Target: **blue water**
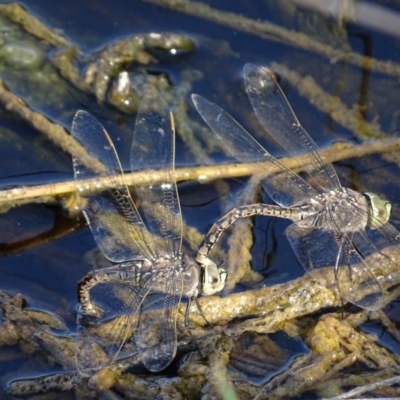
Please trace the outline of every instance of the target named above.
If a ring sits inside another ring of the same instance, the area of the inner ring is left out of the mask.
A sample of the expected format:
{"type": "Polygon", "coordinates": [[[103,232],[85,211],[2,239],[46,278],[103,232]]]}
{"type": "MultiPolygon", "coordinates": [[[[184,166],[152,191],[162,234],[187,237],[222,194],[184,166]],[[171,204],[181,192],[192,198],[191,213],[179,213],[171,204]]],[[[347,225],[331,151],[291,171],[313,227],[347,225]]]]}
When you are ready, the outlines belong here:
{"type": "MultiPolygon", "coordinates": [[[[151,68],[168,74],[170,81],[178,86],[182,81],[181,72],[187,69],[195,69],[202,72],[204,77],[193,84],[192,91],[209,98],[222,106],[256,136],[271,152],[260,131],[254,131],[255,126],[242,81],[242,67],[247,61],[267,65],[273,61],[283,63],[305,75],[310,74],[329,93],[337,93],[347,105],[357,104],[363,95],[367,100],[366,117],[370,120],[378,117],[383,130],[391,134],[399,129],[398,98],[398,82],[395,78],[375,73],[366,73],[359,68],[343,63],[335,63],[317,54],[210,21],[136,0],[128,2],[124,0],[72,0],[64,3],[46,0],[27,0],[22,3],[33,13],[53,28],[61,31],[84,52],[91,52],[118,38],[141,33],[171,31],[189,35],[197,44],[196,52],[151,66],[151,68]]],[[[92,267],[82,259],[85,254],[96,247],[89,229],[72,217],[71,229],[64,226],[66,216],[59,202],[50,205],[38,204],[23,206],[0,215],[0,225],[3,231],[0,246],[0,289],[15,293],[22,292],[32,307],[40,307],[59,314],[65,319],[70,329],[74,329],[76,302],[76,284],[92,267]],[[59,238],[53,232],[67,232],[59,238]]],[[[0,184],[3,188],[61,181],[72,179],[72,166],[70,157],[27,124],[0,108],[0,184]]],[[[81,108],[106,116],[102,121],[115,140],[124,166],[128,166],[128,148],[134,117],[122,116],[129,126],[120,131],[117,122],[120,115],[116,110],[95,104],[94,99],[87,95],[77,96],[74,88],[67,88],[57,101],[44,102],[34,88],[19,87],[19,81],[2,69],[0,77],[26,100],[31,108],[43,113],[56,120],[68,129],[75,111],[81,108]]],[[[253,268],[264,276],[266,285],[282,282],[303,275],[303,270],[292,253],[284,234],[287,222],[256,220],[254,231],[253,268]]],[[[389,165],[378,156],[372,156],[364,160],[347,160],[338,166],[338,171],[344,184],[357,189],[375,191],[387,196],[396,210],[398,195],[397,166],[389,165]]],[[[341,140],[360,141],[354,134],[332,121],[303,98],[284,80],[281,85],[300,120],[312,137],[322,146],[341,140]]],[[[204,233],[220,215],[220,202],[225,199],[215,188],[214,183],[202,186],[191,183],[180,184],[183,218],[204,233]]],[[[285,11],[275,7],[276,1],[261,2],[207,1],[210,6],[256,19],[269,21],[291,29],[307,31],[307,13],[285,11]]],[[[348,29],[350,46],[360,53],[369,52],[373,57],[399,62],[400,55],[398,38],[391,37],[352,23],[348,29]]],[[[176,165],[197,165],[194,156],[181,141],[177,143],[176,165]]],[[[238,192],[243,188],[245,179],[230,181],[231,189],[238,192]]],[[[22,78],[28,82],[30,78],[28,70],[22,78]]],[[[399,213],[394,210],[394,219],[400,221],[399,213]]],[[[220,154],[216,155],[216,161],[223,161],[220,154]]],[[[325,20],[326,26],[334,22],[325,20]]]]}

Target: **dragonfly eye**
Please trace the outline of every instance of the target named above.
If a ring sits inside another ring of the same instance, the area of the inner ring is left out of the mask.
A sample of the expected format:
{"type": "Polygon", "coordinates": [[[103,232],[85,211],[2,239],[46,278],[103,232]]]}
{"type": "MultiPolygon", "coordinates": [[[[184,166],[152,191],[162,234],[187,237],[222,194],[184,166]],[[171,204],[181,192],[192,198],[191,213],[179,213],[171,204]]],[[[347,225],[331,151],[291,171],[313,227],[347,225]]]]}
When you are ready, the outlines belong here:
{"type": "Polygon", "coordinates": [[[226,280],[227,276],[227,272],[222,268],[218,268],[214,262],[208,259],[207,258],[207,262],[203,264],[204,268],[202,293],[206,295],[211,295],[216,293],[223,289],[225,285],[226,280]]]}
{"type": "Polygon", "coordinates": [[[392,207],[391,203],[387,201],[382,199],[377,195],[373,193],[367,192],[364,194],[368,201],[370,206],[369,211],[369,222],[368,224],[371,229],[375,229],[379,228],[389,221],[392,207]]]}

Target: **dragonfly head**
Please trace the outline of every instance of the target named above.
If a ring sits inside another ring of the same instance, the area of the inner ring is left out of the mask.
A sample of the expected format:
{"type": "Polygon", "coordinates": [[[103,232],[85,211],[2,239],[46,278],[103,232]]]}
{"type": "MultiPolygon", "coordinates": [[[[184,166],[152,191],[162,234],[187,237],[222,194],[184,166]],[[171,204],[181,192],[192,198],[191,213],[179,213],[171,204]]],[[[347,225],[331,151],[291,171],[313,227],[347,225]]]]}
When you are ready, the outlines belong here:
{"type": "Polygon", "coordinates": [[[222,290],[225,285],[227,276],[227,272],[222,268],[217,267],[215,263],[209,259],[205,258],[202,264],[203,269],[202,288],[202,293],[205,295],[212,295],[222,290]]]}
{"type": "Polygon", "coordinates": [[[375,229],[379,228],[388,222],[391,212],[392,207],[391,203],[387,201],[382,199],[377,195],[371,192],[367,192],[363,194],[367,199],[370,205],[369,212],[369,220],[368,225],[371,229],[375,229]]]}

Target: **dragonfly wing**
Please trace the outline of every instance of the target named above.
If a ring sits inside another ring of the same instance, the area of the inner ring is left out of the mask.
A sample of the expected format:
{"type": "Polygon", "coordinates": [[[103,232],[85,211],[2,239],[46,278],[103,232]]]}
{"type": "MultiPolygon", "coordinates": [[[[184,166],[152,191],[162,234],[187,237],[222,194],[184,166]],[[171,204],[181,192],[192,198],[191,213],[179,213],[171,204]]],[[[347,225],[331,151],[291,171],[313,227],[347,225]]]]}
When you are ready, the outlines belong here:
{"type": "Polygon", "coordinates": [[[341,237],[341,246],[339,256],[337,262],[337,278],[340,291],[343,297],[350,302],[362,308],[370,310],[377,310],[383,307],[383,289],[372,270],[364,260],[358,249],[362,249],[371,244],[360,231],[353,234],[352,240],[348,234],[341,237]],[[352,241],[356,244],[357,250],[353,245],[352,241]]]}
{"type": "Polygon", "coordinates": [[[324,267],[334,266],[338,285],[341,296],[352,303],[366,309],[377,309],[381,307],[382,301],[382,288],[372,271],[352,244],[352,240],[348,234],[336,231],[317,228],[305,228],[296,223],[294,223],[288,227],[286,232],[289,241],[296,255],[303,266],[307,270],[324,267]]]}
{"type": "Polygon", "coordinates": [[[286,235],[298,259],[304,268],[308,271],[314,269],[332,266],[336,264],[337,257],[339,249],[334,232],[314,227],[305,227],[296,222],[295,222],[286,229],[286,235]]]}
{"type": "Polygon", "coordinates": [[[97,369],[107,366],[119,357],[125,357],[127,352],[126,348],[129,343],[138,321],[137,313],[143,297],[143,287],[138,279],[141,266],[139,260],[124,267],[116,266],[96,271],[90,274],[81,281],[79,290],[80,296],[80,304],[77,321],[78,329],[78,336],[76,350],[76,360],[78,369],[81,373],[89,369],[97,369]]]}
{"type": "Polygon", "coordinates": [[[177,345],[176,320],[178,307],[182,296],[183,284],[181,272],[177,269],[160,270],[152,277],[153,283],[141,305],[141,311],[139,315],[139,321],[135,334],[135,341],[143,362],[147,369],[153,372],[157,372],[167,367],[172,361],[176,353],[177,345]]]}
{"type": "Polygon", "coordinates": [[[396,255],[397,263],[400,258],[400,233],[394,226],[389,223],[387,223],[377,229],[371,229],[367,228],[366,232],[370,240],[378,251],[383,251],[387,249],[391,252],[396,255]]]}
{"type": "Polygon", "coordinates": [[[73,161],[74,174],[78,194],[83,200],[84,215],[90,226],[93,235],[100,249],[107,258],[114,262],[121,262],[141,257],[153,258],[154,250],[145,238],[146,229],[140,216],[132,200],[124,180],[121,165],[115,149],[110,137],[103,127],[95,118],[85,111],[78,111],[74,118],[72,126],[72,134],[88,151],[93,160],[90,166],[86,165],[74,156],[73,161]],[[89,179],[97,179],[90,183],[89,179]]]}
{"type": "Polygon", "coordinates": [[[197,110],[201,116],[218,137],[226,149],[237,159],[248,167],[252,174],[260,180],[262,185],[272,199],[281,206],[288,207],[317,195],[317,192],[306,182],[296,174],[285,167],[262,147],[256,140],[227,113],[215,104],[210,102],[199,95],[192,95],[193,102],[197,110]]]}
{"type": "Polygon", "coordinates": [[[131,151],[131,167],[133,171],[147,171],[154,176],[158,177],[157,182],[150,185],[135,185],[136,194],[141,201],[141,207],[149,229],[156,238],[158,251],[162,251],[167,254],[178,254],[181,248],[182,236],[182,220],[179,199],[174,174],[175,140],[175,132],[173,116],[170,112],[164,99],[156,90],[150,90],[143,99],[137,117],[131,151]]]}
{"type": "Polygon", "coordinates": [[[400,234],[396,228],[389,223],[387,223],[377,229],[371,229],[367,227],[365,231],[359,233],[354,239],[357,250],[362,254],[364,258],[368,258],[368,263],[374,266],[374,271],[376,271],[377,275],[381,275],[390,280],[391,273],[398,273],[400,258],[400,234]],[[361,237],[362,241],[356,241],[360,235],[361,237]]]}
{"type": "Polygon", "coordinates": [[[244,68],[244,78],[247,92],[255,112],[259,120],[268,134],[269,138],[284,151],[287,155],[295,158],[298,163],[301,170],[306,172],[311,178],[310,182],[318,191],[322,190],[328,192],[341,186],[337,175],[332,165],[324,163],[320,155],[318,146],[300,124],[285,96],[275,79],[267,69],[251,64],[246,64],[244,68]]]}

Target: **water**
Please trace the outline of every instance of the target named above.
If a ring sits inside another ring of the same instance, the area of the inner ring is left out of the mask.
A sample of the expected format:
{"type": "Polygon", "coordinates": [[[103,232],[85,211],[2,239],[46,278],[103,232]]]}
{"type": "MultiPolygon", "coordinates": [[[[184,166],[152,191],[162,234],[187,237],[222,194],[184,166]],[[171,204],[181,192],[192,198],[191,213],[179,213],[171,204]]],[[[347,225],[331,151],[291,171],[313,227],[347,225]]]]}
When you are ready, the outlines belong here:
{"type": "MultiPolygon", "coordinates": [[[[397,78],[358,67],[345,60],[330,59],[312,51],[305,50],[295,43],[290,45],[263,34],[228,25],[232,18],[219,23],[204,17],[197,17],[144,2],[106,1],[96,2],[83,0],[60,4],[44,0],[24,1],[27,8],[51,27],[59,29],[85,53],[102,48],[113,40],[130,34],[173,31],[190,35],[196,42],[196,50],[175,56],[162,54],[159,62],[150,63],[148,68],[156,75],[164,72],[175,86],[186,82],[182,90],[188,99],[191,92],[201,93],[221,105],[251,132],[263,146],[277,156],[252,113],[243,85],[242,67],[247,62],[265,65],[273,61],[285,64],[304,76],[310,75],[329,93],[339,96],[350,109],[355,104],[360,106],[366,122],[378,121],[383,131],[390,137],[399,127],[397,78]],[[188,71],[198,70],[203,74],[195,79],[188,71]]],[[[49,204],[25,205],[0,216],[0,224],[7,233],[2,241],[7,245],[0,261],[1,289],[24,295],[30,308],[47,310],[63,317],[67,324],[66,336],[75,331],[77,302],[76,285],[93,267],[86,261],[85,254],[97,247],[89,229],[74,216],[69,217],[70,225],[66,224],[69,212],[59,198],[52,198],[49,204]],[[41,217],[40,227],[32,215],[41,217]],[[31,239],[27,248],[26,239],[31,239]]],[[[118,112],[112,107],[94,101],[93,96],[81,92],[61,80],[57,71],[47,61],[55,48],[39,45],[39,41],[11,26],[1,31],[6,38],[35,44],[44,56],[40,63],[36,60],[30,70],[25,64],[20,69],[1,62],[0,76],[10,89],[24,98],[32,109],[44,113],[69,129],[76,110],[86,108],[100,120],[112,137],[125,170],[129,169],[129,146],[135,117],[118,112]]],[[[335,21],[290,6],[284,7],[273,1],[258,3],[209,2],[210,6],[252,19],[271,21],[287,28],[306,33],[326,44],[334,44],[341,48],[349,45],[361,54],[369,54],[380,59],[399,62],[399,42],[396,38],[354,23],[349,24],[343,35],[335,21]]],[[[71,157],[8,110],[0,114],[0,179],[5,179],[5,185],[25,185],[33,184],[53,182],[57,172],[65,180],[66,173],[72,179],[71,157]]],[[[204,234],[218,218],[234,206],[246,181],[244,177],[225,182],[221,180],[202,184],[182,183],[178,185],[184,220],[204,234]]],[[[343,185],[361,192],[367,189],[387,197],[393,204],[392,220],[399,221],[398,204],[398,166],[376,154],[360,159],[348,159],[334,164],[343,185]]],[[[302,124],[322,148],[338,141],[357,143],[366,140],[361,131],[356,132],[339,124],[326,112],[320,111],[301,96],[286,79],[282,79],[281,85],[302,124]]],[[[274,275],[274,282],[283,282],[303,274],[303,269],[288,246],[283,244],[282,224],[276,224],[277,233],[256,229],[248,235],[270,242],[271,235],[277,237],[279,254],[272,249],[271,263],[265,268],[264,248],[254,248],[251,270],[263,270],[266,277],[274,275]]],[[[54,367],[40,351],[28,355],[15,347],[3,346],[0,373],[3,382],[21,375],[29,376],[47,372],[54,367]]],[[[177,138],[176,166],[196,165],[200,152],[192,149],[190,140],[177,138]]],[[[228,161],[221,149],[214,145],[203,150],[215,161],[228,161]]],[[[240,288],[252,286],[264,277],[260,275],[240,283],[240,288]]],[[[188,114],[200,124],[201,120],[192,107],[188,114]]],[[[75,398],[75,393],[57,394],[58,398],[75,398]]],[[[227,261],[225,256],[214,257],[217,262],[227,261]]],[[[134,63],[128,68],[134,72],[138,64],[134,63]]],[[[177,367],[173,365],[172,373],[175,377],[177,367]]],[[[196,137],[203,137],[197,130],[196,137]]]]}

